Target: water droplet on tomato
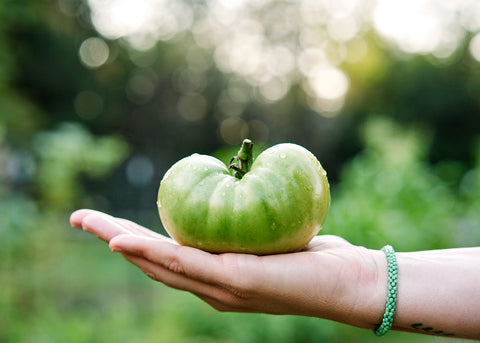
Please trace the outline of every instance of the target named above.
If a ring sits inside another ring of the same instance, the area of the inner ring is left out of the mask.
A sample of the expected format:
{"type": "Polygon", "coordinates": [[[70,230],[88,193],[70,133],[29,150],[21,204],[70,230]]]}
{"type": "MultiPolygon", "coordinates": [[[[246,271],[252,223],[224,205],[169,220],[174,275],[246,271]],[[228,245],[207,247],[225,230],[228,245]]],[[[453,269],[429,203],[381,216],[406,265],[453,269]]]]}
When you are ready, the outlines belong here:
{"type": "Polygon", "coordinates": [[[282,153],[278,156],[282,159],[285,159],[287,157],[285,153],[282,153]]]}

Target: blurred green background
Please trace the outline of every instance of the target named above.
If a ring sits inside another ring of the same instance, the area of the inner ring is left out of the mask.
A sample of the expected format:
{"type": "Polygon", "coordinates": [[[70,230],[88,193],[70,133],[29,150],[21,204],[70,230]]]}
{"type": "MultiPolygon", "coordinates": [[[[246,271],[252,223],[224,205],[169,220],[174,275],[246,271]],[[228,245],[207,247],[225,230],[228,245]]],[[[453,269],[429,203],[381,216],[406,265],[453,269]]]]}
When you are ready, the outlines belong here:
{"type": "Polygon", "coordinates": [[[229,156],[245,136],[264,146],[293,141],[313,151],[328,171],[332,189],[332,207],[322,232],[341,235],[355,244],[377,249],[388,243],[401,251],[480,245],[480,6],[476,0],[403,2],[359,0],[241,1],[80,0],[36,1],[0,1],[0,342],[311,342],[446,341],[450,340],[393,332],[380,339],[368,331],[313,318],[243,314],[218,313],[191,295],[170,289],[147,278],[90,235],[69,228],[68,217],[75,208],[90,207],[133,220],[164,233],[155,206],[157,187],[166,169],[180,158],[195,152],[229,156]]]}

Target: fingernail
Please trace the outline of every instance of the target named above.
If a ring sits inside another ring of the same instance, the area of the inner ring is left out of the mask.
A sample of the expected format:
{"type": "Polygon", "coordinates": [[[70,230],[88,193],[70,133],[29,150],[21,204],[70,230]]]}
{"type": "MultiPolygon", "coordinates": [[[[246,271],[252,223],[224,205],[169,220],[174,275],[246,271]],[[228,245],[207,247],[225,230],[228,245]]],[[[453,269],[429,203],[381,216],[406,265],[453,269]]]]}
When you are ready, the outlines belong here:
{"type": "Polygon", "coordinates": [[[145,272],[146,276],[147,276],[152,279],[156,281],[157,281],[156,276],[155,278],[155,274],[149,272],[145,272]]]}
{"type": "Polygon", "coordinates": [[[110,250],[113,252],[119,252],[122,250],[117,246],[110,246],[110,250]]]}

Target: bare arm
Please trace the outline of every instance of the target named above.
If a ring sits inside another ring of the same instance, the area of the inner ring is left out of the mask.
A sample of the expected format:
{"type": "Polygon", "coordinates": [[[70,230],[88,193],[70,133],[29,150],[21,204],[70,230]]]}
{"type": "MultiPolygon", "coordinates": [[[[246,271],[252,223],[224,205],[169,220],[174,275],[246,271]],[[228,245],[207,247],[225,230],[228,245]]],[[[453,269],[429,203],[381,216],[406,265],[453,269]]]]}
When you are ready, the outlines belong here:
{"type": "Polygon", "coordinates": [[[455,249],[404,253],[397,253],[399,280],[396,317],[394,319],[394,329],[412,332],[432,334],[436,335],[480,339],[480,248],[455,249]]]}
{"type": "MultiPolygon", "coordinates": [[[[387,263],[383,252],[352,245],[339,237],[326,235],[315,237],[306,249],[300,253],[274,255],[261,257],[243,254],[212,254],[193,248],[180,246],[170,239],[124,219],[115,218],[99,212],[88,210],[80,210],[71,215],[71,226],[82,228],[109,243],[111,249],[122,254],[126,259],[140,268],[146,275],[171,287],[191,292],[220,311],[255,312],[303,315],[329,319],[363,328],[375,329],[382,319],[387,293],[387,263]]],[[[397,309],[392,329],[419,333],[480,339],[480,248],[406,253],[397,253],[399,283],[397,309]]]]}

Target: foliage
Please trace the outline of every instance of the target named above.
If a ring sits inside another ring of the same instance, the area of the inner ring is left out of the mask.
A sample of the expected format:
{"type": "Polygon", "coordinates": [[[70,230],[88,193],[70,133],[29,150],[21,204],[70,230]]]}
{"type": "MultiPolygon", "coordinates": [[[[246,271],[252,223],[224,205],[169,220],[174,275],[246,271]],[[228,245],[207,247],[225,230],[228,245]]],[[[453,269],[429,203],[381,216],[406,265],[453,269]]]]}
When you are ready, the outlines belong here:
{"type": "Polygon", "coordinates": [[[335,190],[329,219],[326,225],[327,230],[344,237],[356,244],[377,248],[388,243],[394,245],[396,249],[406,251],[445,248],[455,245],[479,245],[480,241],[465,242],[461,234],[459,219],[463,217],[466,208],[471,205],[463,204],[458,197],[457,192],[448,186],[424,160],[428,145],[421,137],[429,136],[411,129],[407,130],[396,127],[386,120],[375,120],[367,124],[364,131],[366,150],[350,162],[342,174],[342,181],[335,190]]]}
{"type": "Polygon", "coordinates": [[[75,198],[81,194],[79,174],[95,178],[104,178],[108,176],[111,169],[121,161],[127,152],[126,142],[117,137],[110,136],[104,137],[93,137],[82,125],[71,123],[63,123],[56,131],[41,132],[34,138],[34,148],[41,161],[36,174],[36,182],[43,207],[52,206],[59,209],[66,204],[75,204],[75,198]]]}

